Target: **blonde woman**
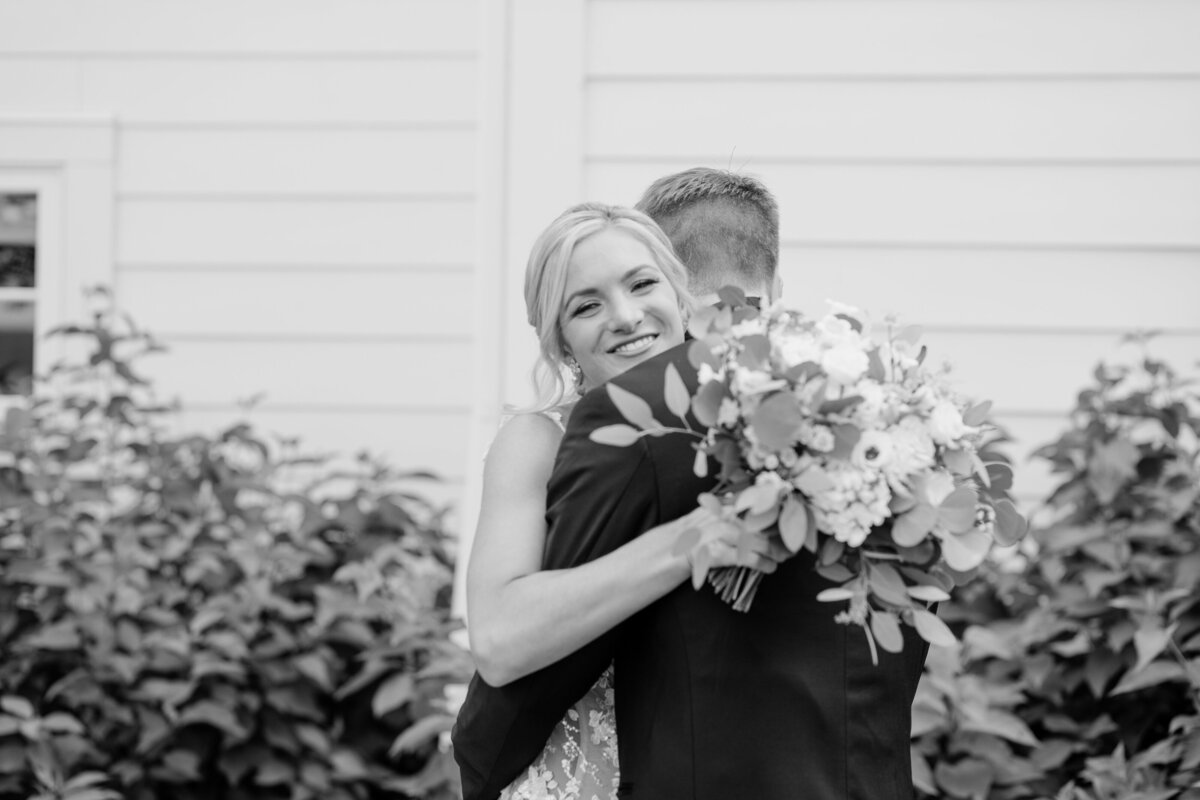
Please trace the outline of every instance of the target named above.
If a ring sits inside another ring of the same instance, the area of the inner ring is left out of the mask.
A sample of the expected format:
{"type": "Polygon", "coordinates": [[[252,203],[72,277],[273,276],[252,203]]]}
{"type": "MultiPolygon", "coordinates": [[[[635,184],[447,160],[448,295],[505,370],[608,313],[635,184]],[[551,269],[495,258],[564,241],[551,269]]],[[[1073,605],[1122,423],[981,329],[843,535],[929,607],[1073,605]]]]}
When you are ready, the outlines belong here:
{"type": "MultiPolygon", "coordinates": [[[[541,571],[546,535],[546,487],[563,432],[563,421],[579,395],[682,343],[692,301],[686,287],[686,273],[660,228],[641,212],[614,206],[587,203],[567,210],[545,230],[534,245],[526,270],[525,295],[529,319],[540,340],[540,357],[534,372],[540,395],[535,409],[514,415],[498,433],[485,463],[482,505],[467,579],[469,631],[480,678],[491,686],[505,686],[580,649],[685,582],[691,574],[690,553],[679,554],[675,544],[684,530],[704,527],[711,535],[713,564],[751,566],[771,573],[786,555],[777,541],[757,536],[750,551],[735,545],[740,531],[699,509],[671,522],[656,526],[607,555],[571,569],[541,571]]],[[[611,668],[557,725],[545,746],[522,775],[500,795],[506,798],[615,798],[619,782],[611,668]]]]}

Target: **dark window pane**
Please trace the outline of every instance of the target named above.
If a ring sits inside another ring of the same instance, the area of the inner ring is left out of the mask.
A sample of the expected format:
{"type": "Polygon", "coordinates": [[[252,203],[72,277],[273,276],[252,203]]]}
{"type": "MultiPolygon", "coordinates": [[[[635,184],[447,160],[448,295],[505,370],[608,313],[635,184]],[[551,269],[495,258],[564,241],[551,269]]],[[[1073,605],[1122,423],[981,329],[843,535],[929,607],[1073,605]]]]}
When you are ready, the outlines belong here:
{"type": "Polygon", "coordinates": [[[0,194],[0,288],[35,286],[36,236],[37,206],[36,195],[25,193],[0,194]]]}
{"type": "Polygon", "coordinates": [[[28,394],[34,366],[34,303],[24,301],[0,301],[0,394],[28,394]]]}

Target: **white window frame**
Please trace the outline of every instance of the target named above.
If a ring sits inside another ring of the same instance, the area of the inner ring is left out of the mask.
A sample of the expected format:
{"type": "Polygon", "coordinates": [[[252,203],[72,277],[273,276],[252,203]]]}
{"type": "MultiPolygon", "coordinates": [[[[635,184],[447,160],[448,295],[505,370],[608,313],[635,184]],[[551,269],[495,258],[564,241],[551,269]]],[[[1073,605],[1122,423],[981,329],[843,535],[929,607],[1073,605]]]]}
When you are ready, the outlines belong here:
{"type": "MultiPolygon", "coordinates": [[[[40,374],[64,353],[61,343],[45,341],[45,334],[54,327],[69,322],[86,322],[83,289],[98,284],[113,285],[113,215],[114,123],[111,117],[84,116],[0,115],[0,193],[34,193],[37,197],[36,261],[34,290],[35,318],[34,370],[40,374]]],[[[19,395],[0,395],[0,410],[23,401],[19,395]]],[[[27,290],[0,289],[0,296],[28,297],[27,290]]]]}

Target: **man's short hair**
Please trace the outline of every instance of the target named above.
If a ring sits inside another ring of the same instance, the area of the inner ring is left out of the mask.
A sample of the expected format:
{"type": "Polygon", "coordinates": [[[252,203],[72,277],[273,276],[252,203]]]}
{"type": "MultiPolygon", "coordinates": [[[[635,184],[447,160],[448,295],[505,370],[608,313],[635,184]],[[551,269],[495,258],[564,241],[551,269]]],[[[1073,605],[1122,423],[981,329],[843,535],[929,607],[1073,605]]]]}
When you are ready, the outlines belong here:
{"type": "Polygon", "coordinates": [[[691,288],[694,294],[705,294],[731,283],[742,287],[771,286],[774,282],[779,253],[778,203],[760,181],[752,177],[714,168],[696,167],[658,179],[645,192],[635,207],[656,221],[670,239],[677,254],[692,276],[691,288]]]}

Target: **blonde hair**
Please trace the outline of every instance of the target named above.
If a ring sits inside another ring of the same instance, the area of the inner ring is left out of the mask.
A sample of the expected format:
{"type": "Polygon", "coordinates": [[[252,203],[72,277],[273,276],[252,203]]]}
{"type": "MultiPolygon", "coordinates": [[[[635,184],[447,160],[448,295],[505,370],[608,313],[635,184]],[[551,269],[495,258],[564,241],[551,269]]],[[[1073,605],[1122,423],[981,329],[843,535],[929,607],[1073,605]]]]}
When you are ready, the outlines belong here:
{"type": "Polygon", "coordinates": [[[562,331],[561,320],[570,262],[575,249],[582,241],[603,230],[614,228],[627,232],[649,249],[657,265],[679,299],[681,314],[686,318],[693,311],[695,302],[687,287],[687,271],[673,251],[670,241],[657,224],[645,214],[630,208],[596,203],[583,203],[569,208],[550,224],[535,241],[526,267],[524,293],[529,323],[536,331],[539,342],[539,356],[532,375],[537,398],[533,406],[519,410],[527,412],[551,409],[573,398],[576,392],[574,384],[566,379],[567,346],[562,331]]]}

